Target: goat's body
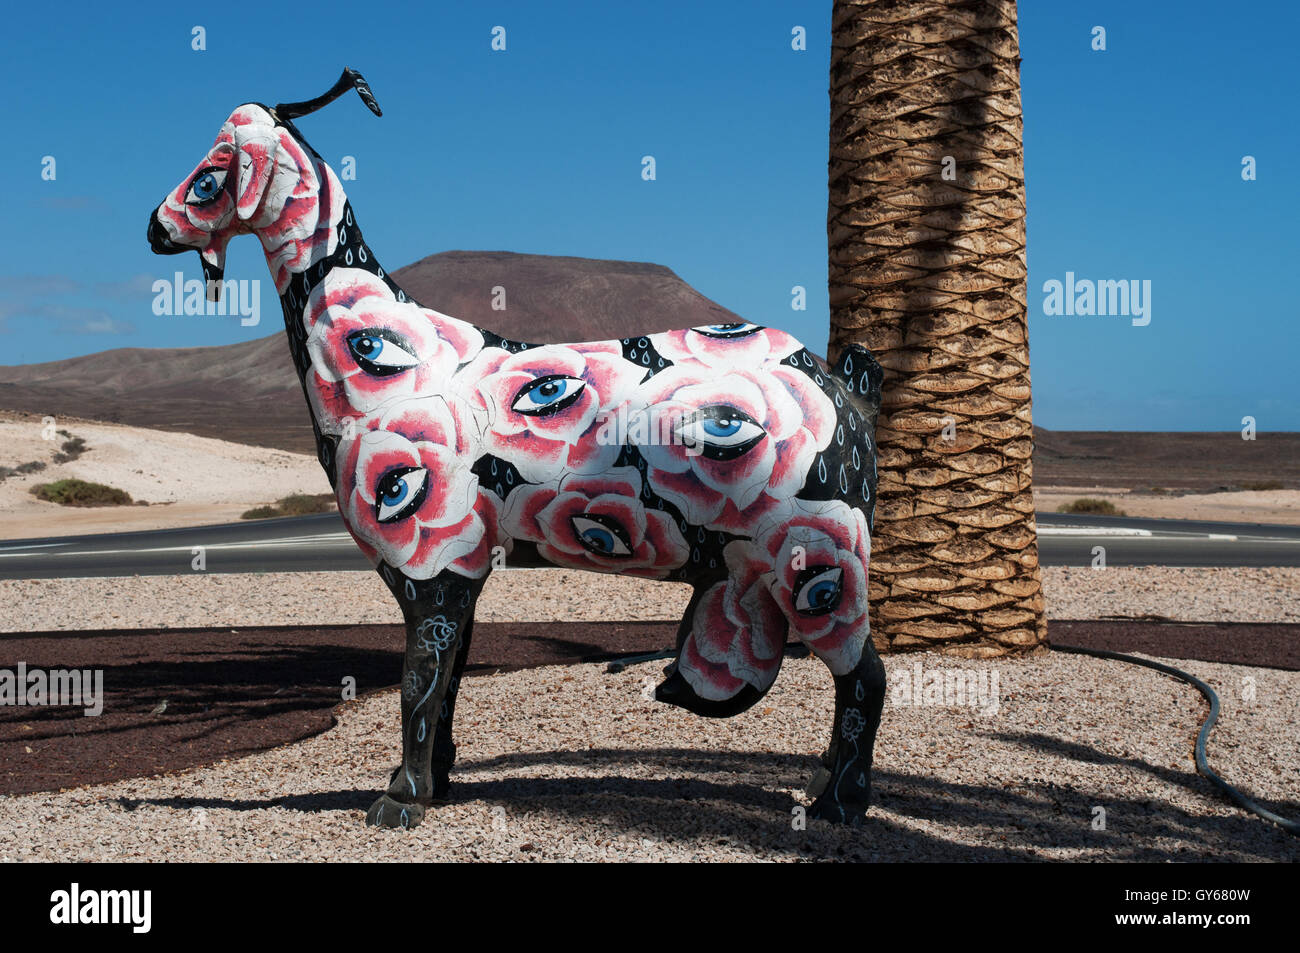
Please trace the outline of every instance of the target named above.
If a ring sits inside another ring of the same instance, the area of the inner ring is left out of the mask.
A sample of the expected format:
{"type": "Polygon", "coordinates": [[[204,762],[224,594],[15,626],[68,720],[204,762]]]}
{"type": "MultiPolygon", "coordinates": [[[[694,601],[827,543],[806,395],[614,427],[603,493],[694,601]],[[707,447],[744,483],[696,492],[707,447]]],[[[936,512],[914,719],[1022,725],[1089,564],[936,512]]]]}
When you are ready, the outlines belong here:
{"type": "Polygon", "coordinates": [[[354,255],[354,267],[329,267],[305,295],[287,295],[286,316],[300,333],[306,361],[303,378],[345,524],[380,571],[419,583],[447,571],[476,580],[520,554],[522,562],[687,582],[702,591],[701,603],[684,623],[679,671],[703,702],[727,702],[748,686],[747,703],[762,695],[775,676],[790,625],[838,675],[855,667],[866,637],[866,566],[875,477],[872,435],[879,381],[869,354],[851,349],[831,372],[785,332],[748,325],[723,325],[564,346],[511,341],[414,303],[376,266],[359,269],[360,251],[342,243],[331,257],[354,255]],[[822,588],[840,599],[830,612],[796,612],[798,571],[787,572],[800,541],[822,545],[830,554],[802,566],[842,570],[822,588]],[[746,592],[726,591],[725,582],[742,579],[746,592]],[[404,471],[383,493],[383,475],[404,471]]]}
{"type": "MultiPolygon", "coordinates": [[[[866,810],[872,744],[883,698],[883,670],[869,641],[866,574],[876,477],[873,437],[881,370],[865,350],[850,347],[830,370],[787,333],[751,325],[720,325],[568,346],[515,342],[413,303],[378,264],[362,236],[335,176],[287,121],[262,129],[264,107],[249,106],[232,115],[228,143],[256,154],[241,165],[240,214],[262,238],[282,302],[291,350],[312,414],[321,462],[334,487],[345,524],[396,596],[407,622],[408,642],[403,678],[403,764],[368,817],[372,823],[408,827],[447,789],[455,697],[470,642],[474,605],[484,580],[495,567],[537,563],[689,583],[695,590],[678,634],[678,658],[656,697],[700,714],[724,717],[749,707],[771,687],[791,632],[829,665],[837,685],[836,731],[825,761],[817,813],[848,820],[866,810]],[[305,172],[281,186],[275,219],[247,194],[262,162],[263,189],[275,190],[287,154],[305,172]]],[[[205,166],[157,212],[169,238],[150,236],[157,250],[173,251],[187,237],[195,188],[216,166],[205,166]]],[[[223,248],[204,251],[205,267],[219,274],[223,248]]],[[[208,161],[232,162],[220,137],[208,161]]]]}

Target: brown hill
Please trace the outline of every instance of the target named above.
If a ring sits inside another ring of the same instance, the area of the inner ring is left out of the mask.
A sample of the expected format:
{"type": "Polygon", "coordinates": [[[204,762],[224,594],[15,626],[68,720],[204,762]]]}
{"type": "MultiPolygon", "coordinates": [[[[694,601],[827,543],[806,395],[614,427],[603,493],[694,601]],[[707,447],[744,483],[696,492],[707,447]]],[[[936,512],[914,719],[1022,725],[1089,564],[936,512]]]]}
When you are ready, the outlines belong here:
{"type": "MultiPolygon", "coordinates": [[[[0,368],[0,407],[13,410],[110,421],[304,452],[313,452],[309,418],[281,331],[265,338],[226,346],[158,349],[123,348],[61,361],[0,368]]],[[[742,319],[695,291],[671,270],[657,264],[498,252],[452,251],[430,256],[393,273],[399,284],[420,304],[488,328],[507,338],[544,343],[604,339],[742,319]],[[505,288],[506,310],[492,310],[493,287],[505,288]]]]}
{"type": "Polygon", "coordinates": [[[1287,489],[1300,488],[1300,432],[1258,432],[1255,440],[1243,440],[1239,432],[1175,432],[1053,431],[1035,428],[1034,475],[1035,485],[1128,487],[1134,489],[1201,490],[1254,488],[1254,484],[1279,483],[1287,489]]]}

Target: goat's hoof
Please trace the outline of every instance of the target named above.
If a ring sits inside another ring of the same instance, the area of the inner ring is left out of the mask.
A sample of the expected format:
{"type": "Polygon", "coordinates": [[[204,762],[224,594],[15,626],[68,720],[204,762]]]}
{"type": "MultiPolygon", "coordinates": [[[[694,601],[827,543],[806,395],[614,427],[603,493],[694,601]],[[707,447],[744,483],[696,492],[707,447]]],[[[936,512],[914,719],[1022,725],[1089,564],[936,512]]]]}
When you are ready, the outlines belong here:
{"type": "Polygon", "coordinates": [[[407,829],[417,827],[423,818],[425,809],[421,804],[399,802],[386,793],[369,808],[366,817],[367,826],[395,829],[407,829]]]}
{"type": "Polygon", "coordinates": [[[833,777],[830,770],[824,765],[819,765],[811,780],[809,782],[805,790],[809,797],[816,799],[822,795],[828,788],[833,777]]]}
{"type": "Polygon", "coordinates": [[[824,820],[832,823],[851,826],[864,825],[870,805],[864,802],[844,803],[824,795],[816,798],[808,810],[808,818],[824,820]]]}

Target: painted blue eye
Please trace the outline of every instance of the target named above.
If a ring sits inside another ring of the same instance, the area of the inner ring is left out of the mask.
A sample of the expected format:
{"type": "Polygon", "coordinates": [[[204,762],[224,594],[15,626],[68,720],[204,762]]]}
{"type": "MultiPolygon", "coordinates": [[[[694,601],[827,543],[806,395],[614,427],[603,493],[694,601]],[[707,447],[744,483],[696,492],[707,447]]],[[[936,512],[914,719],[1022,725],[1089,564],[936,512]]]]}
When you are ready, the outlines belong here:
{"type": "Polygon", "coordinates": [[[796,580],[794,596],[794,609],[801,614],[809,616],[822,615],[831,612],[839,603],[842,593],[842,571],[839,567],[817,566],[803,570],[796,580]]]}
{"type": "Polygon", "coordinates": [[[361,368],[372,375],[381,377],[394,375],[420,363],[414,347],[404,336],[387,328],[367,328],[349,333],[346,340],[353,357],[361,368]]]}
{"type": "Polygon", "coordinates": [[[185,200],[188,204],[200,206],[208,204],[215,200],[223,191],[227,175],[227,170],[215,168],[206,168],[197,173],[190,186],[185,200]]]}
{"type": "Polygon", "coordinates": [[[625,527],[614,518],[600,514],[583,514],[570,517],[570,524],[577,540],[584,548],[597,555],[618,557],[632,555],[630,537],[625,527]]]}
{"type": "Polygon", "coordinates": [[[581,535],[582,539],[595,549],[603,553],[609,553],[615,549],[615,538],[611,532],[602,528],[591,528],[584,531],[581,535]]]}
{"type": "Polygon", "coordinates": [[[423,502],[427,492],[428,472],[425,468],[413,467],[404,467],[388,471],[380,479],[375,489],[375,515],[378,522],[387,523],[406,518],[413,514],[423,502]]]}
{"type": "Polygon", "coordinates": [[[748,335],[762,329],[758,324],[746,322],[744,323],[721,323],[702,326],[691,328],[696,332],[713,338],[734,338],[748,335]]]}
{"type": "Polygon", "coordinates": [[[742,421],[736,418],[722,420],[709,418],[700,422],[702,429],[711,436],[724,438],[734,436],[742,426],[742,421]]]}
{"type": "Polygon", "coordinates": [[[512,403],[512,409],[521,414],[532,416],[547,416],[558,412],[571,405],[579,398],[586,386],[586,382],[580,378],[563,375],[548,375],[531,381],[518,391],[512,403]]]}
{"type": "Polygon", "coordinates": [[[729,460],[742,456],[758,444],[766,435],[765,429],[754,419],[736,408],[726,405],[713,405],[700,409],[684,420],[675,432],[688,449],[698,448],[701,454],[713,460],[729,460]]]}

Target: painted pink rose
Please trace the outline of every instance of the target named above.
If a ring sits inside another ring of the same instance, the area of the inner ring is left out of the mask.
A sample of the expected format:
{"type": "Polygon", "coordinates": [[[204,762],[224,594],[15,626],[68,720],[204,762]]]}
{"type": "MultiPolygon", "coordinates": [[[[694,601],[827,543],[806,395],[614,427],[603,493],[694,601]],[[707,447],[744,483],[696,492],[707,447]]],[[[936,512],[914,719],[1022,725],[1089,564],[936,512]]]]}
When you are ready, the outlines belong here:
{"type": "MultiPolygon", "coordinates": [[[[334,173],[323,163],[310,156],[286,129],[276,126],[257,136],[248,138],[241,152],[257,165],[255,179],[264,183],[260,208],[249,222],[262,243],[266,259],[278,292],[284,293],[293,274],[301,273],[333,252],[340,243],[340,232],[354,225],[345,219],[346,196],[334,173]]],[[[257,195],[246,193],[239,198],[241,203],[257,201],[257,195]]]]}
{"type": "Polygon", "coordinates": [[[481,488],[471,469],[476,444],[466,424],[467,411],[439,396],[401,401],[380,416],[362,422],[353,435],[346,435],[340,444],[338,492],[340,511],[349,530],[373,560],[381,559],[415,579],[428,579],[447,569],[478,579],[488,571],[492,548],[504,542],[498,529],[500,502],[491,491],[481,488]]]}
{"type": "Polygon", "coordinates": [[[753,543],[772,568],[768,580],[773,596],[786,615],[792,631],[838,676],[852,670],[858,662],[869,633],[867,571],[870,554],[870,536],[864,512],[840,500],[820,501],[794,500],[759,529],[753,543]]]}
{"type": "Polygon", "coordinates": [[[628,399],[646,372],[622,358],[619,346],[611,341],[572,346],[548,345],[513,353],[497,348],[485,348],[475,360],[457,374],[456,383],[489,421],[483,449],[512,463],[529,483],[555,480],[565,473],[596,474],[612,467],[620,451],[617,439],[608,439],[609,428],[601,427],[607,413],[628,399]]]}
{"type": "Polygon", "coordinates": [[[483,336],[474,326],[408,302],[398,302],[386,282],[362,269],[335,268],[310,294],[303,321],[309,332],[306,345],[313,362],[307,389],[321,429],[327,433],[340,433],[345,419],[369,415],[391,400],[436,393],[460,365],[477,356],[483,345],[483,336]]]}
{"type": "Polygon", "coordinates": [[[695,362],[718,368],[727,367],[754,368],[769,362],[777,362],[800,350],[803,345],[790,335],[780,330],[760,327],[751,323],[709,325],[672,331],[651,335],[650,340],[659,354],[674,363],[695,362]]]}
{"type": "Polygon", "coordinates": [[[731,369],[724,372],[699,364],[674,365],[649,379],[638,389],[627,413],[627,441],[636,444],[649,465],[648,478],[654,491],[678,507],[689,523],[749,536],[753,526],[781,503],[798,492],[817,453],[827,447],[834,436],[836,421],[833,404],[823,391],[798,370],[781,364],[756,370],[731,369]]]}
{"type": "Polygon", "coordinates": [[[768,567],[761,552],[747,541],[735,541],[726,547],[724,554],[730,574],[726,582],[718,583],[705,593],[694,613],[691,630],[679,654],[678,670],[701,698],[718,701],[731,698],[748,683],[764,693],[774,682],[782,661],[788,623],[769,588],[765,573],[768,567]]]}
{"type": "Polygon", "coordinates": [[[639,498],[642,477],[635,467],[622,467],[597,475],[569,474],[555,487],[543,485],[520,486],[506,498],[501,525],[510,536],[536,543],[541,556],[558,565],[659,579],[686,562],[690,549],[672,517],[661,510],[647,509],[639,498]]]}

